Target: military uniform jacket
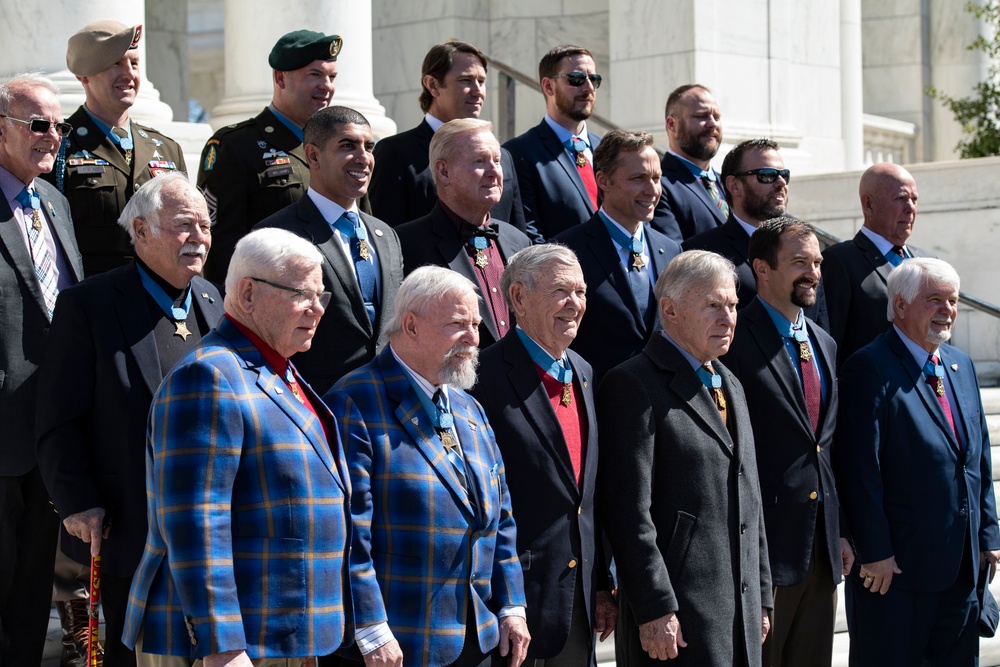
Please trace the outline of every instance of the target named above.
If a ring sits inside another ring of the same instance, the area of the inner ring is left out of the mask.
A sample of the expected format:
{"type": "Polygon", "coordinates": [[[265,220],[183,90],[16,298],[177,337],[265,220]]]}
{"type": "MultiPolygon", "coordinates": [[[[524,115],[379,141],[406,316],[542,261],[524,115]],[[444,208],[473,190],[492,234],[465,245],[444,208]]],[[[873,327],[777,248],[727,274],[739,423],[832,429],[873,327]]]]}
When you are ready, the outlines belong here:
{"type": "Polygon", "coordinates": [[[224,282],[230,259],[237,242],[253,228],[256,223],[299,200],[309,187],[310,175],[302,141],[266,107],[257,117],[219,129],[207,143],[201,156],[197,184],[206,197],[212,222],[213,246],[205,271],[206,279],[220,283],[224,282]]]}
{"type": "MultiPolygon", "coordinates": [[[[116,222],[135,190],[155,176],[172,171],[187,172],[182,150],[176,142],[154,129],[132,122],[133,159],[130,167],[119,149],[81,106],[67,121],[73,125],[73,130],[64,141],[65,165],[62,175],[61,190],[69,202],[79,249],[83,257],[84,273],[88,277],[125,264],[133,257],[133,249],[128,235],[116,222]]],[[[58,187],[60,173],[55,169],[41,177],[58,187]]]]}

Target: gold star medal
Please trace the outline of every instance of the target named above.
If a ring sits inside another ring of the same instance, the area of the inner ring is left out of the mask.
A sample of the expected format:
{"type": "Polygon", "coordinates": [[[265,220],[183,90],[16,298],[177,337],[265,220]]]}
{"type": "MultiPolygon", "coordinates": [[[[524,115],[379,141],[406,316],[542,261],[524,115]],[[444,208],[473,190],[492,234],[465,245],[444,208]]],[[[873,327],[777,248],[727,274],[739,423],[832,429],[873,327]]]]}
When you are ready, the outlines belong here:
{"type": "Polygon", "coordinates": [[[647,263],[644,257],[641,253],[632,253],[632,266],[640,270],[644,269],[647,263]]]}
{"type": "Polygon", "coordinates": [[[447,451],[450,451],[457,447],[457,442],[453,436],[450,429],[442,429],[439,433],[440,438],[443,445],[447,451]]]}
{"type": "Polygon", "coordinates": [[[485,236],[472,236],[472,244],[476,251],[475,260],[475,265],[480,268],[485,268],[489,264],[489,259],[486,253],[489,241],[485,236]]]}
{"type": "Polygon", "coordinates": [[[812,354],[808,344],[806,341],[798,341],[799,353],[799,357],[801,361],[808,362],[811,360],[812,354]]]}
{"type": "Polygon", "coordinates": [[[355,228],[356,236],[359,242],[359,255],[363,261],[369,261],[371,257],[367,242],[367,233],[365,227],[360,224],[355,228]]]}
{"type": "Polygon", "coordinates": [[[570,383],[564,383],[561,396],[561,404],[565,407],[569,407],[572,403],[572,392],[570,383]]]}
{"type": "Polygon", "coordinates": [[[587,165],[587,160],[585,154],[581,151],[576,152],[575,162],[578,167],[583,167],[587,165]]]}
{"type": "Polygon", "coordinates": [[[181,337],[185,342],[191,334],[189,330],[186,325],[186,320],[174,320],[175,328],[174,335],[181,337]]]}

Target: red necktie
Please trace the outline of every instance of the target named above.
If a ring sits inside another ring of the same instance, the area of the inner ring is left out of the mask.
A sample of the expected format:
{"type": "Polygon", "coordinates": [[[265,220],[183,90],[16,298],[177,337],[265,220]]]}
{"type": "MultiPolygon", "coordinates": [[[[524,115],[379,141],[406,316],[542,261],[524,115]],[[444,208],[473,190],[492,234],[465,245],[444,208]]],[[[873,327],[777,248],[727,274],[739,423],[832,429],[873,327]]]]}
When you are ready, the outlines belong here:
{"type": "MultiPolygon", "coordinates": [[[[934,391],[940,404],[953,433],[961,446],[961,442],[958,436],[950,404],[946,394],[943,378],[936,375],[928,374],[928,383],[934,391]]],[[[928,359],[931,365],[936,368],[940,366],[940,361],[937,355],[929,355],[928,359]]]]}
{"type": "Polygon", "coordinates": [[[589,197],[594,210],[596,211],[599,207],[598,194],[598,189],[592,165],[586,157],[585,152],[587,145],[584,141],[578,138],[574,138],[570,140],[571,144],[570,149],[574,155],[574,160],[589,197]]]}
{"type": "Polygon", "coordinates": [[[804,397],[812,428],[815,434],[819,426],[822,400],[822,396],[820,380],[814,356],[806,340],[796,340],[799,353],[798,357],[800,366],[804,397]]]}

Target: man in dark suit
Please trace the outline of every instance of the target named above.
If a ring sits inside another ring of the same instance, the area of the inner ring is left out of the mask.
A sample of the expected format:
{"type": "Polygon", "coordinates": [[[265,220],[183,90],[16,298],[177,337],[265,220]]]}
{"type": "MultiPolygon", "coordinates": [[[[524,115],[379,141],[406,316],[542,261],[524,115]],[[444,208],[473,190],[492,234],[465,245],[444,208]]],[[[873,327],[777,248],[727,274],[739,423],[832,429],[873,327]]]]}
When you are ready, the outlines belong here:
{"type": "Polygon", "coordinates": [[[662,159],[662,192],[651,225],[678,243],[723,224],[728,217],[729,207],[720,174],[709,165],[720,148],[722,137],[721,111],[711,91],[700,84],[685,84],[672,91],[668,97],[665,112],[669,149],[662,159]]]}
{"type": "Polygon", "coordinates": [[[904,262],[889,275],[887,287],[891,328],[847,359],[840,372],[841,398],[836,439],[836,465],[842,500],[860,566],[858,573],[847,578],[851,665],[978,665],[979,609],[976,586],[983,577],[992,580],[1000,552],[1000,533],[993,487],[989,434],[973,363],[965,353],[947,344],[958,313],[959,277],[951,266],[938,259],[918,258],[904,262]]]}
{"type": "Polygon", "coordinates": [[[906,258],[931,256],[929,251],[907,244],[916,220],[918,194],[915,180],[904,167],[890,163],[878,163],[866,170],[861,178],[859,189],[864,224],[854,238],[831,246],[824,251],[823,281],[830,323],[829,331],[838,345],[838,369],[851,354],[891,327],[885,316],[888,305],[886,285],[891,270],[906,258]]]}
{"type": "Polygon", "coordinates": [[[312,114],[328,106],[335,92],[335,79],[338,73],[337,59],[342,46],[341,36],[307,30],[297,30],[279,37],[267,58],[272,70],[273,95],[271,103],[255,117],[219,129],[205,145],[200,162],[197,183],[205,194],[213,224],[214,250],[205,272],[206,278],[221,284],[225,279],[230,258],[237,242],[261,220],[298,201],[310,186],[310,170],[303,144],[303,128],[312,114]]]}
{"type": "Polygon", "coordinates": [[[435,135],[430,145],[430,160],[440,199],[427,215],[396,228],[403,249],[404,267],[406,275],[422,265],[438,265],[457,271],[475,283],[483,296],[480,302],[481,329],[480,346],[486,348],[507,334],[512,325],[512,316],[500,288],[500,279],[507,258],[531,244],[529,238],[505,221],[492,218],[491,213],[501,195],[503,184],[500,163],[500,148],[489,122],[477,119],[460,119],[444,124],[435,135]]]}
{"type": "Polygon", "coordinates": [[[593,153],[600,139],[588,131],[586,121],[591,115],[601,80],[590,51],[580,46],[562,45],[552,48],[539,62],[539,80],[546,104],[546,115],[540,124],[504,144],[514,159],[527,228],[536,230],[542,239],[550,239],[563,231],[586,221],[599,207],[598,192],[593,165],[593,153]]]}
{"type": "Polygon", "coordinates": [[[390,346],[368,364],[344,377],[325,398],[334,413],[347,453],[352,485],[351,511],[354,522],[351,576],[356,642],[333,664],[432,667],[487,667],[500,662],[495,649],[514,667],[521,666],[530,638],[524,617],[525,593],[503,460],[483,408],[466,392],[476,381],[479,312],[475,284],[454,271],[431,266],[420,268],[405,279],[398,292],[392,321],[388,325],[390,346]]]}
{"type": "Polygon", "coordinates": [[[764,647],[765,666],[831,665],[836,603],[836,586],[853,564],[853,554],[846,539],[840,537],[839,500],[833,473],[831,455],[837,412],[836,347],[829,335],[804,315],[803,309],[815,302],[822,260],[818,240],[809,224],[784,216],[763,222],[750,239],[749,259],[757,279],[758,294],[740,314],[730,350],[720,359],[743,384],[753,430],[774,593],[774,625],[764,647]]]}
{"type": "Polygon", "coordinates": [[[713,253],[689,250],[673,260],[657,281],[656,292],[663,329],[650,340],[642,353],[608,372],[599,388],[597,400],[600,450],[598,473],[598,505],[616,562],[619,585],[619,620],[616,632],[616,656],[619,666],[654,665],[666,659],[697,667],[761,666],[761,645],[768,632],[772,593],[752,429],[744,392],[738,380],[716,359],[729,349],[736,320],[735,276],[731,262],[713,253]]]}
{"type": "Polygon", "coordinates": [[[0,332],[0,423],[5,431],[0,451],[0,664],[12,667],[36,667],[40,663],[51,601],[53,568],[59,519],[53,512],[37,465],[34,433],[38,367],[44,359],[44,343],[59,290],[69,287],[83,277],[82,260],[75,240],[68,203],[55,188],[37,177],[53,169],[62,137],[72,129],[63,122],[57,89],[51,81],[35,75],[19,75],[0,86],[0,184],[4,198],[0,208],[0,308],[5,314],[0,332]]]}
{"type": "Polygon", "coordinates": [[[291,231],[315,244],[324,257],[323,280],[333,295],[310,349],[300,354],[296,361],[303,375],[318,392],[325,392],[342,376],[372,359],[387,344],[383,326],[391,317],[395,292],[403,277],[402,253],[396,233],[383,222],[358,210],[358,201],[366,192],[374,165],[373,151],[374,139],[368,120],[355,110],[339,106],[326,108],[311,116],[305,127],[305,154],[310,170],[310,187],[300,200],[260,222],[256,227],[279,227],[291,231]]]}
{"type": "Polygon", "coordinates": [[[597,386],[606,371],[641,351],[658,326],[653,285],[666,266],[680,251],[678,244],[651,228],[649,222],[660,193],[660,170],[651,134],[616,130],[606,134],[594,157],[597,180],[602,192],[603,206],[588,221],[559,235],[556,240],[573,250],[579,259],[588,288],[588,307],[591,315],[572,343],[572,348],[594,365],[594,381],[597,386]]]}
{"type": "Polygon", "coordinates": [[[135,655],[120,642],[131,579],[143,551],[147,531],[145,473],[146,419],[154,393],[165,375],[223,316],[222,298],[215,286],[198,276],[211,245],[210,222],[203,196],[183,174],[171,174],[152,180],[137,191],[123,212],[120,224],[133,241],[135,260],[61,292],[47,343],[46,360],[39,372],[39,395],[47,397],[38,406],[36,424],[38,462],[47,489],[63,522],[62,549],[76,562],[89,566],[91,555],[102,555],[102,605],[106,622],[105,661],[110,665],[135,665],[135,655]]]}
{"type": "MultiPolygon", "coordinates": [[[[417,127],[380,140],[375,146],[374,153],[379,168],[372,175],[369,195],[373,214],[394,227],[429,213],[438,199],[429,152],[430,142],[436,131],[445,123],[459,118],[479,118],[486,95],[487,60],[473,44],[456,40],[433,46],[423,59],[420,104],[425,117],[417,127]]],[[[503,173],[503,194],[492,210],[493,217],[508,222],[523,232],[527,232],[513,161],[507,149],[501,149],[501,162],[503,173]]]]}
{"type": "Polygon", "coordinates": [[[517,520],[517,545],[525,581],[528,628],[533,638],[527,656],[529,664],[548,667],[578,667],[592,664],[595,630],[603,640],[614,631],[618,611],[610,592],[609,576],[601,544],[602,534],[593,505],[599,447],[590,364],[569,348],[586,310],[586,285],[577,259],[571,250],[557,244],[542,244],[518,252],[508,263],[503,275],[503,292],[518,318],[517,329],[481,355],[480,381],[472,393],[484,408],[505,459],[512,509],[517,520]]]}

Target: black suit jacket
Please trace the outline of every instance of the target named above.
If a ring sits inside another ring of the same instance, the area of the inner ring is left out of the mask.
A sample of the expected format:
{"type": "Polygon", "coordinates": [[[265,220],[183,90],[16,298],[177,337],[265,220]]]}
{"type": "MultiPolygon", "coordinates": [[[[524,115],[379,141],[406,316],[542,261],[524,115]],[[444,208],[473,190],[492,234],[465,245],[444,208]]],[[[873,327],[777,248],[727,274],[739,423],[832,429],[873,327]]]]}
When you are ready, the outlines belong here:
{"type": "MultiPolygon", "coordinates": [[[[725,224],[701,233],[683,242],[684,250],[700,249],[717,253],[725,257],[735,264],[738,280],[737,293],[739,309],[743,309],[752,302],[757,293],[756,280],[748,258],[750,237],[731,213],[725,224]]],[[[816,303],[805,311],[807,316],[825,330],[829,330],[829,320],[822,278],[817,288],[816,303]]]]}
{"type": "MultiPolygon", "coordinates": [[[[108,538],[102,545],[102,568],[111,575],[131,578],[142,554],[147,532],[145,470],[147,417],[154,393],[163,378],[147,298],[134,262],[91,278],[60,293],[47,344],[46,361],[39,371],[40,400],[36,420],[38,462],[45,484],[61,518],[96,507],[103,507],[112,526],[108,538]]],[[[209,327],[214,327],[224,314],[222,296],[213,284],[197,276],[192,281],[192,315],[197,315],[209,327]]],[[[63,531],[61,548],[77,562],[89,564],[91,546],[63,531]]]]}
{"type": "MultiPolygon", "coordinates": [[[[650,329],[643,321],[631,289],[627,274],[619,256],[617,247],[607,230],[599,214],[595,213],[588,221],[559,235],[555,240],[572,249],[578,257],[587,287],[587,310],[572,348],[593,364],[595,381],[598,385],[608,370],[640,352],[655,331],[661,329],[658,315],[654,317],[654,324],[650,329]]],[[[644,223],[645,240],[651,260],[651,269],[657,278],[673,257],[681,252],[681,246],[644,223]]]]}
{"type": "MultiPolygon", "coordinates": [[[[888,299],[886,283],[892,267],[874,243],[860,230],[852,239],[831,246],[824,251],[823,275],[829,316],[829,330],[838,346],[838,369],[850,355],[873,340],[891,327],[887,315],[888,299]]],[[[906,247],[914,257],[934,257],[930,252],[908,244],[906,247]]]]}
{"type": "MultiPolygon", "coordinates": [[[[574,161],[547,122],[543,119],[540,124],[504,144],[514,159],[526,223],[530,227],[534,227],[543,239],[550,239],[563,231],[586,221],[595,210],[574,161]]],[[[588,133],[591,149],[596,149],[600,139],[592,133],[588,133]]]]}
{"type": "Polygon", "coordinates": [[[324,288],[333,295],[314,337],[311,348],[295,357],[296,367],[317,393],[323,395],[342,376],[373,359],[388,343],[383,327],[392,316],[395,294],[403,278],[402,253],[397,235],[393,229],[380,220],[361,212],[360,217],[367,230],[369,243],[373,244],[380,264],[380,290],[374,327],[369,321],[353,264],[348,258],[332,229],[307,193],[297,201],[257,224],[254,228],[276,227],[290,231],[314,243],[324,257],[323,272],[324,288]]]}
{"type": "MultiPolygon", "coordinates": [[[[479,282],[458,230],[439,204],[435,203],[430,213],[396,228],[403,250],[404,270],[407,275],[420,266],[433,265],[448,268],[461,274],[478,286],[479,282]]],[[[527,236],[504,221],[493,219],[499,226],[498,249],[504,261],[518,251],[532,244],[527,236]]],[[[482,297],[479,301],[482,324],[480,328],[480,348],[485,348],[500,339],[499,330],[487,303],[482,297]]]]}
{"type": "Polygon", "coordinates": [[[598,438],[591,366],[576,353],[568,350],[577,395],[581,397],[586,431],[581,485],[577,484],[563,433],[536,367],[516,332],[512,331],[497,344],[482,353],[478,376],[483,379],[471,392],[485,410],[505,462],[506,478],[517,527],[517,548],[523,571],[527,598],[527,621],[532,637],[528,659],[547,659],[559,654],[569,636],[577,574],[582,584],[589,625],[593,627],[596,591],[609,589],[608,574],[600,548],[601,532],[594,505],[598,457],[598,438]]]}
{"type": "MultiPolygon", "coordinates": [[[[374,215],[394,227],[429,213],[438,199],[436,188],[429,160],[429,148],[434,132],[425,119],[414,128],[380,140],[374,148],[375,164],[369,188],[369,197],[374,215]]],[[[515,168],[509,152],[501,148],[501,165],[503,172],[503,195],[491,211],[494,217],[508,222],[523,232],[527,232],[515,168]]]]}
{"type": "MultiPolygon", "coordinates": [[[[0,423],[3,429],[3,437],[0,446],[0,476],[17,476],[25,474],[35,466],[34,428],[37,391],[37,369],[44,359],[45,339],[50,325],[44,301],[27,245],[10,208],[0,197],[0,313],[0,400],[0,423]]],[[[68,202],[54,187],[39,178],[34,183],[50,226],[73,274],[73,283],[83,278],[82,260],[75,237],[68,202]]]]}
{"type": "Polygon", "coordinates": [[[813,432],[800,380],[772,319],[759,299],[754,299],[739,315],[733,341],[728,353],[720,359],[740,381],[745,391],[754,437],[772,579],[774,586],[792,586],[801,582],[808,572],[818,511],[822,507],[828,555],[835,583],[841,579],[839,505],[831,458],[838,403],[837,382],[835,373],[836,345],[827,333],[809,319],[806,324],[821,370],[827,398],[822,410],[818,430],[813,432]],[[810,498],[810,494],[819,491],[824,495],[822,504],[810,498]]]}
{"type": "MultiPolygon", "coordinates": [[[[666,153],[661,161],[661,195],[651,224],[656,229],[679,243],[696,235],[724,224],[726,220],[721,211],[711,199],[703,183],[674,155],[666,153]]],[[[721,176],[716,172],[720,193],[723,197],[721,176]]]]}

